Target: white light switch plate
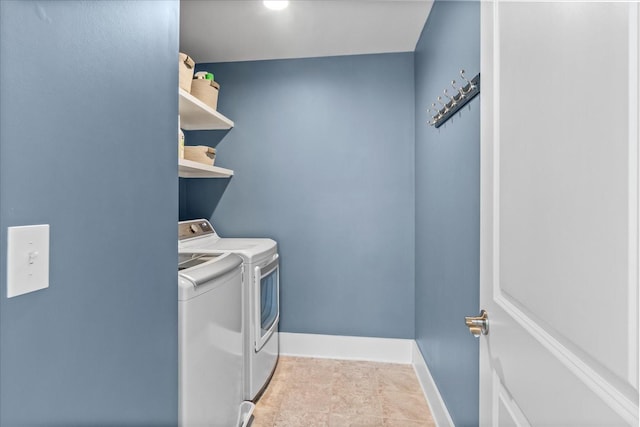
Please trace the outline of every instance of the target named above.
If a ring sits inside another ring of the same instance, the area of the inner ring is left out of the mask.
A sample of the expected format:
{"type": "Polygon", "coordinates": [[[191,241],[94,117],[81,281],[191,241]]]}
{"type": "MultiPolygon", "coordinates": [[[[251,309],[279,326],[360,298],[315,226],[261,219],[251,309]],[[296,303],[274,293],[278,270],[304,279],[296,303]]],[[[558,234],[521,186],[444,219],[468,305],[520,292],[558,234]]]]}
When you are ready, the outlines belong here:
{"type": "Polygon", "coordinates": [[[28,226],[8,227],[7,238],[8,242],[7,255],[7,297],[9,298],[49,287],[49,224],[28,226]]]}

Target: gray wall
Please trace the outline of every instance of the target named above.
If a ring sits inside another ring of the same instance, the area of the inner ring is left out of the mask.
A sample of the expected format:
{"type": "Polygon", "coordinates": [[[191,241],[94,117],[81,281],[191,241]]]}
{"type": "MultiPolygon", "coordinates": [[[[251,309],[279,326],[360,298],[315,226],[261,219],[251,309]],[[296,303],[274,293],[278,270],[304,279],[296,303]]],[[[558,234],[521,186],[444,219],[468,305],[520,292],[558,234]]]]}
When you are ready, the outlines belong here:
{"type": "Polygon", "coordinates": [[[413,53],[390,54],[201,65],[197,68],[211,70],[221,85],[219,110],[235,121],[236,127],[228,132],[188,132],[187,144],[218,145],[218,164],[235,170],[235,176],[229,180],[190,180],[181,184],[188,194],[181,216],[185,218],[209,217],[220,234],[227,237],[271,237],[278,241],[281,258],[281,330],[289,332],[408,338],[414,338],[414,116],[413,53]]]}
{"type": "Polygon", "coordinates": [[[427,118],[426,109],[449,85],[452,79],[461,80],[457,77],[460,69],[464,68],[469,79],[480,71],[480,10],[478,2],[436,1],[415,52],[416,100],[416,197],[416,339],[456,426],[473,426],[478,424],[478,341],[471,336],[464,325],[463,316],[477,314],[479,301],[479,183],[480,99],[476,98],[456,116],[439,129],[426,125],[427,118]]]}
{"type": "Polygon", "coordinates": [[[178,1],[150,2],[1,1],[0,6],[0,306],[0,426],[177,425],[177,317],[176,288],[177,154],[177,103],[178,1]],[[6,296],[6,227],[42,223],[51,224],[50,288],[7,300],[6,296]],[[151,70],[154,78],[141,78],[142,70],[151,70]]]}

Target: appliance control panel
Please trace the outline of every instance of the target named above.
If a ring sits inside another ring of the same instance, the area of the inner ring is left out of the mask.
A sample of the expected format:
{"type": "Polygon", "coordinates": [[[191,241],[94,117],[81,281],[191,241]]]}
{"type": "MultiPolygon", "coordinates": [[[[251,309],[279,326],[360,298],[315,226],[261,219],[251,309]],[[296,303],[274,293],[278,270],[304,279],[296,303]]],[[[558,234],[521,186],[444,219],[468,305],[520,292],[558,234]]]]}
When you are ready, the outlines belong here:
{"type": "Polygon", "coordinates": [[[178,235],[179,240],[202,236],[212,234],[216,234],[213,228],[209,222],[205,219],[198,219],[200,220],[183,221],[178,223],[179,228],[178,232],[179,236],[178,235]]]}

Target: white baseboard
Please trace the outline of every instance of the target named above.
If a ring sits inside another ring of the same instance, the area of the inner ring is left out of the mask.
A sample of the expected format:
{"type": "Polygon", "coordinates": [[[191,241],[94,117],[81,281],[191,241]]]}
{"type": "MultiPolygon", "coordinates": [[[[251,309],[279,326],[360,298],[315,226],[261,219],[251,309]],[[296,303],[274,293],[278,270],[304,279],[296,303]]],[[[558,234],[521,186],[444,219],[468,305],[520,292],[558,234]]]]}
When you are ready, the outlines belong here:
{"type": "Polygon", "coordinates": [[[311,357],[352,360],[356,360],[408,364],[412,364],[412,346],[416,341],[409,339],[377,338],[312,334],[289,333],[279,332],[280,355],[286,356],[311,357]]]}
{"type": "Polygon", "coordinates": [[[431,411],[432,415],[437,427],[455,427],[452,419],[441,396],[420,350],[416,342],[412,341],[412,363],[417,376],[431,411]]]}

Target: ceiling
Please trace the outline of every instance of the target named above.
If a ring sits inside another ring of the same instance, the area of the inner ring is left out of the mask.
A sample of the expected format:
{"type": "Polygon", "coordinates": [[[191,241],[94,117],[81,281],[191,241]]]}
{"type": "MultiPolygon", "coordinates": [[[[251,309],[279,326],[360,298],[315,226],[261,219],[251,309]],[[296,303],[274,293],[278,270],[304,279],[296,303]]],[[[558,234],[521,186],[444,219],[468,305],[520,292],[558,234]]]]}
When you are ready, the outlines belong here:
{"type": "Polygon", "coordinates": [[[273,11],[265,8],[260,0],[181,0],[180,23],[180,51],[188,54],[198,63],[332,56],[413,51],[432,7],[432,0],[291,0],[288,8],[282,11],[273,11]]]}

